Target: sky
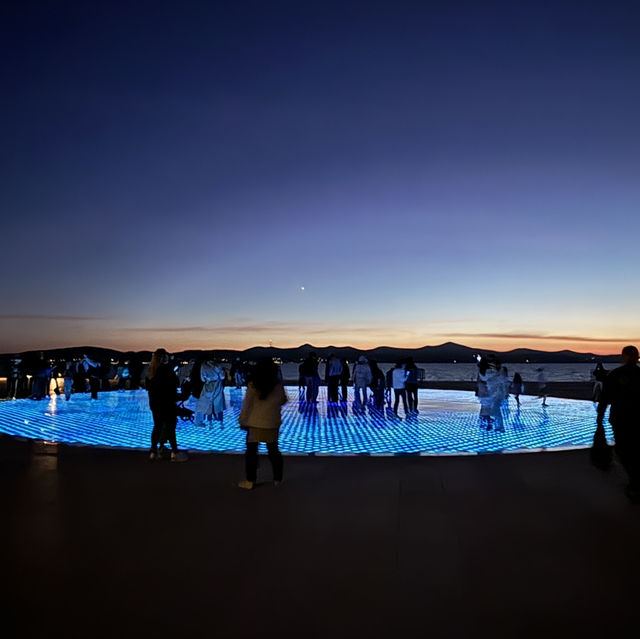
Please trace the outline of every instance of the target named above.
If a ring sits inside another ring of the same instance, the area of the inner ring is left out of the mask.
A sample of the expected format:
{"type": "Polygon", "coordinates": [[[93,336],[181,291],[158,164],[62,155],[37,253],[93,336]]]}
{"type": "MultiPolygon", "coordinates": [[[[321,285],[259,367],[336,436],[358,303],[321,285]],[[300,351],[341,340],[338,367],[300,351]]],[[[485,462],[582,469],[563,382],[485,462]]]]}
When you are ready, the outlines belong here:
{"type": "Polygon", "coordinates": [[[458,2],[136,2],[21,2],[4,2],[0,11],[0,44],[3,84],[0,100],[0,256],[0,352],[89,344],[124,349],[244,348],[255,345],[295,346],[299,344],[414,347],[451,341],[500,351],[518,347],[610,353],[640,340],[640,214],[640,5],[636,2],[458,2]]]}

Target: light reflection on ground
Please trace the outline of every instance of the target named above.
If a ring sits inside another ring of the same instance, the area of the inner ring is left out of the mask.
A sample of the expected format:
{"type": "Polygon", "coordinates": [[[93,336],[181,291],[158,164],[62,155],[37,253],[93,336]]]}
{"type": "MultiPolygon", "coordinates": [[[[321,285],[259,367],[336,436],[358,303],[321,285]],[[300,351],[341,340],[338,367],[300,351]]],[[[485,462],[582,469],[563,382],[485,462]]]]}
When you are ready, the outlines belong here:
{"type": "MultiPolygon", "coordinates": [[[[419,390],[419,415],[398,420],[387,410],[381,414],[371,409],[354,414],[352,402],[327,408],[325,388],[321,388],[317,409],[311,410],[298,400],[298,388],[288,387],[287,393],[291,401],[284,407],[280,443],[283,452],[293,454],[416,454],[439,455],[508,452],[589,446],[595,426],[595,406],[589,402],[551,398],[546,409],[535,398],[523,397],[521,410],[517,411],[514,399],[510,399],[505,415],[505,434],[487,432],[481,428],[478,417],[479,405],[473,393],[465,391],[419,390]]],[[[74,395],[68,403],[62,396],[36,402],[27,399],[0,402],[0,432],[15,436],[67,443],[128,448],[148,448],[152,422],[145,391],[103,392],[97,401],[92,401],[88,394],[74,395]]],[[[244,434],[236,423],[244,391],[225,389],[227,404],[222,425],[216,424],[209,429],[180,421],[178,428],[179,447],[190,450],[237,453],[244,450],[244,434]]]]}

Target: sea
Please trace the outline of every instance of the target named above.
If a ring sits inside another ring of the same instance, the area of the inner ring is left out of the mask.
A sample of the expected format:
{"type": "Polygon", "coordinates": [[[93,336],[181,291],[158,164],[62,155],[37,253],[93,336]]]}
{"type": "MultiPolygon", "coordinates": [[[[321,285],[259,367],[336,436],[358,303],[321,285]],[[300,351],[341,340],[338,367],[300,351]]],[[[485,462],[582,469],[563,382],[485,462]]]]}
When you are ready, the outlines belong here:
{"type": "MultiPolygon", "coordinates": [[[[585,382],[592,381],[591,373],[595,367],[595,362],[587,363],[547,363],[543,364],[529,363],[504,363],[511,377],[515,372],[519,372],[525,382],[537,381],[539,367],[543,368],[549,382],[585,382]]],[[[473,363],[417,363],[418,368],[424,370],[424,381],[476,381],[478,367],[473,363]]],[[[283,363],[281,367],[284,379],[293,381],[298,378],[298,363],[283,363]]],[[[379,363],[380,368],[385,372],[394,366],[392,363],[379,363]]],[[[324,379],[324,364],[320,364],[319,368],[320,376],[324,379]]],[[[606,364],[605,368],[609,369],[616,368],[615,364],[606,364]]]]}

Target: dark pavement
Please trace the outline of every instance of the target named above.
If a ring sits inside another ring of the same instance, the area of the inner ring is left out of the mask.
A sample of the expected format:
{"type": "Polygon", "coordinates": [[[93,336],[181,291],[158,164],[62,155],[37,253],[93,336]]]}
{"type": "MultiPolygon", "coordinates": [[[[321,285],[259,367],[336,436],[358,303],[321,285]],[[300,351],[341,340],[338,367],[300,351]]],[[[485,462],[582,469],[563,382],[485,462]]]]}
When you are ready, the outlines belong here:
{"type": "MultiPolygon", "coordinates": [[[[640,506],[630,506],[623,493],[624,479],[619,470],[604,475],[590,466],[585,451],[443,458],[407,457],[285,457],[285,484],[275,489],[269,482],[246,494],[232,485],[242,472],[241,456],[200,455],[183,464],[147,461],[145,453],[68,447],[50,447],[1,437],[0,450],[3,513],[3,627],[11,637],[194,637],[640,637],[640,506]]],[[[270,469],[265,457],[259,473],[268,478],[270,469]]]]}

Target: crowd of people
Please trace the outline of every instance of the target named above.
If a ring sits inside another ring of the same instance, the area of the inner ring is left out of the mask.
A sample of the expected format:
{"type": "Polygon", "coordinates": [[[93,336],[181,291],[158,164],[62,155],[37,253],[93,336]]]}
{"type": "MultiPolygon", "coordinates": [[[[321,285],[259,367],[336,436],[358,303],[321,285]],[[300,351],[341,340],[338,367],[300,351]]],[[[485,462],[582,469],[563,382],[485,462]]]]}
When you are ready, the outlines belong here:
{"type": "MultiPolygon", "coordinates": [[[[282,481],[283,461],[278,446],[278,434],[281,423],[281,406],[287,401],[280,368],[271,360],[261,360],[252,364],[236,359],[228,370],[220,362],[204,356],[184,364],[176,361],[163,349],[158,349],[153,355],[146,371],[142,362],[134,357],[104,365],[86,355],[76,361],[67,361],[62,368],[42,356],[37,360],[24,363],[18,356],[13,360],[8,381],[8,397],[27,397],[36,400],[48,397],[52,380],[62,378],[64,398],[69,401],[73,392],[88,393],[96,400],[100,390],[116,388],[120,391],[139,388],[142,377],[148,393],[153,420],[150,459],[155,460],[168,455],[172,461],[186,461],[186,454],[178,450],[176,427],[179,416],[193,417],[194,425],[201,427],[222,424],[225,406],[224,386],[247,387],[239,418],[239,426],[247,432],[246,477],[239,485],[250,490],[255,484],[259,442],[266,444],[276,483],[282,481]]],[[[604,468],[610,466],[611,454],[604,433],[604,417],[607,407],[611,406],[610,417],[618,456],[629,477],[628,495],[640,502],[640,372],[637,347],[628,346],[622,352],[623,366],[609,372],[600,362],[593,372],[593,401],[598,403],[597,424],[592,451],[593,463],[604,468]]],[[[324,365],[328,407],[346,404],[349,383],[353,384],[353,414],[386,410],[392,417],[399,418],[400,403],[407,418],[418,414],[418,388],[422,373],[411,358],[400,361],[385,374],[376,361],[360,356],[353,365],[331,354],[324,365]]],[[[508,397],[513,395],[519,411],[524,386],[522,376],[517,372],[510,378],[507,368],[494,356],[478,356],[476,394],[480,404],[480,425],[488,431],[504,432],[508,397]]],[[[301,410],[313,410],[318,401],[320,382],[319,357],[312,351],[299,366],[299,399],[301,410]]],[[[547,406],[548,384],[544,367],[537,368],[537,393],[543,407],[547,406]]],[[[54,392],[61,393],[56,382],[54,392]]]]}

